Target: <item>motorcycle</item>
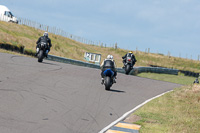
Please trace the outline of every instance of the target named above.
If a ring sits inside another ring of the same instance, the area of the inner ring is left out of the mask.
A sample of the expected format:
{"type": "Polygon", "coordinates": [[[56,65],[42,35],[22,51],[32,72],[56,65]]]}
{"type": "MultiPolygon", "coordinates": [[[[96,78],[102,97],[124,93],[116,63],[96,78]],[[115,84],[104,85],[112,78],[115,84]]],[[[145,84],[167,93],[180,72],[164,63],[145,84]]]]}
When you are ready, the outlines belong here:
{"type": "Polygon", "coordinates": [[[125,67],[125,74],[127,74],[127,76],[132,69],[133,67],[132,63],[133,65],[131,58],[132,57],[127,57],[125,67]]]}
{"type": "Polygon", "coordinates": [[[44,58],[44,56],[45,58],[48,53],[48,49],[47,51],[48,47],[47,43],[42,42],[40,45],[38,55],[37,54],[38,58],[38,62],[42,62],[44,58]]]}
{"type": "Polygon", "coordinates": [[[104,76],[104,80],[105,90],[110,90],[110,86],[111,87],[113,83],[113,79],[114,73],[111,69],[108,69],[103,72],[104,76]]]}

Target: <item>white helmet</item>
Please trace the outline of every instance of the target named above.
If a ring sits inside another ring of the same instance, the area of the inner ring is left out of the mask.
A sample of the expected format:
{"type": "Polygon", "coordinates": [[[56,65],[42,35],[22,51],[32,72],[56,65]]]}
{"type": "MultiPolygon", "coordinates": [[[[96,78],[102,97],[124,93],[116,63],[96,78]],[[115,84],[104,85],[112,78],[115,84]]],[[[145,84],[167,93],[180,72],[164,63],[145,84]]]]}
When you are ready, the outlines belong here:
{"type": "Polygon", "coordinates": [[[108,55],[107,58],[108,59],[113,59],[113,56],[112,55],[108,55]]]}
{"type": "Polygon", "coordinates": [[[44,36],[48,37],[48,32],[44,32],[43,36],[44,36]]]}

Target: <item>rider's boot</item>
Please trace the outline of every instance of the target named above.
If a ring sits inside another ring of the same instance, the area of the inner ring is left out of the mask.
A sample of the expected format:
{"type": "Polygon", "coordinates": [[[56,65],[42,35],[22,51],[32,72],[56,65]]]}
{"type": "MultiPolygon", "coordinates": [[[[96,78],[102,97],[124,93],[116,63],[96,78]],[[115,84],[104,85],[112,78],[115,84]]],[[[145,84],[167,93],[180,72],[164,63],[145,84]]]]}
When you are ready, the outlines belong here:
{"type": "Polygon", "coordinates": [[[50,51],[46,50],[46,54],[45,55],[47,59],[48,57],[48,52],[50,51]]]}
{"type": "Polygon", "coordinates": [[[101,84],[105,83],[104,82],[104,78],[102,78],[101,84]]]}
{"type": "Polygon", "coordinates": [[[118,78],[114,77],[113,79],[113,83],[116,83],[116,79],[118,78]]]}
{"type": "Polygon", "coordinates": [[[125,67],[125,61],[123,61],[123,65],[124,64],[122,68],[124,69],[125,67]]]}

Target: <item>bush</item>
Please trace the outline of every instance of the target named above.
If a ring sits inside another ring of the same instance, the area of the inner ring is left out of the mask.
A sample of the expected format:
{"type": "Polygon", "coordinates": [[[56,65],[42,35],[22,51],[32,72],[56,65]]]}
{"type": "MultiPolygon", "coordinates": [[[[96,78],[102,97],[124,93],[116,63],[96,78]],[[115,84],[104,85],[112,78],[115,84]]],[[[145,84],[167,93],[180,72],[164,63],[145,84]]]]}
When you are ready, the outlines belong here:
{"type": "Polygon", "coordinates": [[[31,49],[25,49],[24,52],[24,54],[32,56],[35,56],[36,52],[31,49]]]}

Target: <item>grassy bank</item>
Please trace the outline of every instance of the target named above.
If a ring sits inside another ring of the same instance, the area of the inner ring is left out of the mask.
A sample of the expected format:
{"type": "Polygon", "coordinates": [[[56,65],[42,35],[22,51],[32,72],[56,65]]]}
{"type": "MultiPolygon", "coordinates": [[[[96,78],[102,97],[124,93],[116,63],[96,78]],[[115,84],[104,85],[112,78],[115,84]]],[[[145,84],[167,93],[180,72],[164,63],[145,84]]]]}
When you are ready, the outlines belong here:
{"type": "MultiPolygon", "coordinates": [[[[126,54],[128,50],[118,48],[118,49],[111,48],[107,48],[94,45],[90,45],[78,42],[75,41],[61,36],[50,34],[49,35],[50,39],[51,38],[53,46],[50,52],[50,54],[77,60],[85,61],[83,57],[85,52],[89,52],[101,54],[103,60],[109,54],[113,55],[115,60],[118,67],[122,67],[123,66],[121,57],[126,54]]],[[[42,35],[44,31],[38,30],[27,26],[14,24],[12,23],[8,23],[0,21],[0,43],[6,43],[14,45],[23,45],[27,51],[35,51],[36,44],[35,44],[38,38],[38,37],[42,35]]],[[[144,52],[138,51],[134,51],[134,55],[135,54],[138,61],[135,66],[148,66],[153,65],[165,67],[170,68],[175,68],[181,70],[186,70],[196,72],[200,72],[200,66],[198,61],[191,60],[187,59],[172,57],[165,56],[161,54],[146,53],[144,52]]]]}
{"type": "Polygon", "coordinates": [[[136,115],[140,117],[140,120],[135,123],[142,125],[142,127],[140,131],[140,133],[198,133],[200,130],[200,103],[199,105],[200,99],[200,85],[194,85],[190,85],[175,89],[173,92],[168,93],[163,96],[153,100],[142,107],[136,111],[133,115],[136,115]]]}
{"type": "Polygon", "coordinates": [[[1,54],[2,53],[6,53],[18,55],[22,55],[20,53],[9,51],[2,49],[0,49],[1,54]]]}

